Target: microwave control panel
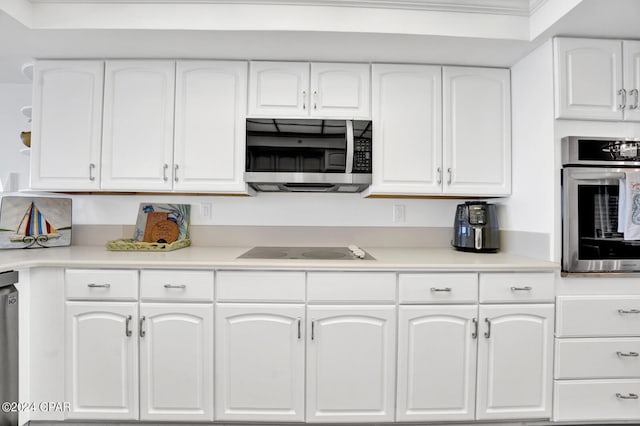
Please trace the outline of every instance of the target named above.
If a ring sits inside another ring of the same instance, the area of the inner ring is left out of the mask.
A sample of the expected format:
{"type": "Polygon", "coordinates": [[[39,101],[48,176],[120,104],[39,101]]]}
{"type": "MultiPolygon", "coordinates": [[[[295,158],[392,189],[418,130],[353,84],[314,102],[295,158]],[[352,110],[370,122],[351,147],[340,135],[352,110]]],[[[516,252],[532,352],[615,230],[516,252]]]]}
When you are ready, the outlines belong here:
{"type": "Polygon", "coordinates": [[[371,173],[372,170],[371,165],[372,158],[371,139],[363,138],[356,138],[354,141],[354,149],[353,172],[366,173],[371,173]]]}

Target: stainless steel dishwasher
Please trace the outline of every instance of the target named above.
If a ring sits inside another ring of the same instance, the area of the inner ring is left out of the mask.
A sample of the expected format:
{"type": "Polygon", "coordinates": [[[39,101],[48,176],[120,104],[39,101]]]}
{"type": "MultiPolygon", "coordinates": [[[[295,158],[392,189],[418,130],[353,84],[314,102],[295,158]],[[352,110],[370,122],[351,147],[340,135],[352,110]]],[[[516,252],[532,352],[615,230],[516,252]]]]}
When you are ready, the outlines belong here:
{"type": "Polygon", "coordinates": [[[18,271],[8,271],[0,273],[0,404],[4,405],[0,412],[0,426],[18,426],[18,412],[15,408],[18,401],[18,292],[14,284],[18,282],[18,271]]]}

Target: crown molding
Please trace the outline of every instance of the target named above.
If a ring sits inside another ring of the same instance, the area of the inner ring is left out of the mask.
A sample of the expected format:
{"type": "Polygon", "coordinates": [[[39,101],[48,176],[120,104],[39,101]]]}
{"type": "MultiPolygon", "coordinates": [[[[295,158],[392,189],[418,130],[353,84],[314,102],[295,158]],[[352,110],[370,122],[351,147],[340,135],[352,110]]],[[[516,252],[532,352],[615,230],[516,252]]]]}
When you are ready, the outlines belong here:
{"type": "Polygon", "coordinates": [[[453,1],[441,0],[239,0],[235,1],[227,0],[27,0],[34,4],[42,3],[51,4],[165,4],[222,4],[245,5],[275,5],[298,6],[379,8],[445,12],[476,13],[522,16],[528,16],[548,0],[457,0],[453,1]]]}

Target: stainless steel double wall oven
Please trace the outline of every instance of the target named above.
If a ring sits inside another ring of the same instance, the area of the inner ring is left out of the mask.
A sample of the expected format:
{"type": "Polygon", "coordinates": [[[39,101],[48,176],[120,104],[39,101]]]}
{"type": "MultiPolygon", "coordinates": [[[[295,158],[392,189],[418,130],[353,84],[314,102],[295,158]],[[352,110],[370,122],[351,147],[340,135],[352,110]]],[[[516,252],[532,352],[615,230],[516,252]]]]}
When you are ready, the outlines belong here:
{"type": "Polygon", "coordinates": [[[562,139],[562,272],[567,273],[603,273],[640,272],[640,240],[626,240],[623,233],[618,232],[618,217],[620,194],[620,179],[625,177],[627,172],[634,171],[640,172],[640,139],[622,139],[587,137],[567,137],[562,139]]]}

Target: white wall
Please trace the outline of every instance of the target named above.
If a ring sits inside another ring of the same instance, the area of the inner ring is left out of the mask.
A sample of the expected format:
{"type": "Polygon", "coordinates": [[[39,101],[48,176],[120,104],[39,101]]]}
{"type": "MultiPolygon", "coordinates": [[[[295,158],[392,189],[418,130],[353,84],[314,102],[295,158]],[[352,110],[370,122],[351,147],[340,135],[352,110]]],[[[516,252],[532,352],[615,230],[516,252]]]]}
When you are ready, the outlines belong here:
{"type": "Polygon", "coordinates": [[[20,133],[26,130],[30,130],[30,125],[24,115],[20,112],[20,108],[31,104],[31,84],[0,84],[0,181],[5,182],[9,172],[13,172],[18,174],[18,188],[22,189],[28,187],[29,159],[28,155],[19,151],[24,148],[20,139],[20,133]]]}

